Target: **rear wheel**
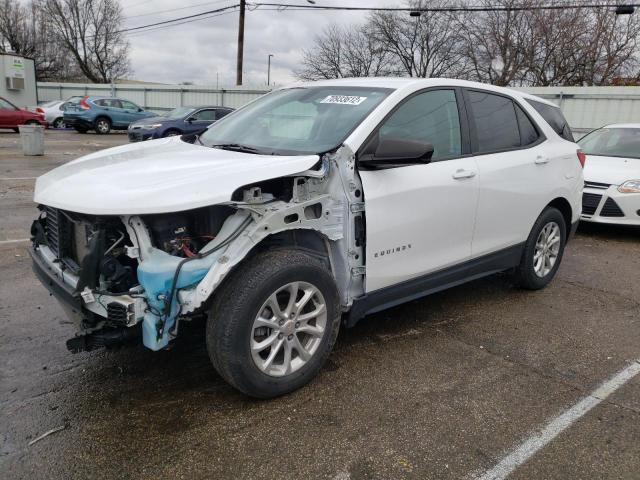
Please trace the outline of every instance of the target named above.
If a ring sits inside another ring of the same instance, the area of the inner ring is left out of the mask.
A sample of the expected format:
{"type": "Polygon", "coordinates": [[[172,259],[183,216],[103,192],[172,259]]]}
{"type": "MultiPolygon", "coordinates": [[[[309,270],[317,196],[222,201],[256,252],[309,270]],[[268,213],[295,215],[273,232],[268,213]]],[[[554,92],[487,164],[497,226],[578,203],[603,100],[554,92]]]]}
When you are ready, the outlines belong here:
{"type": "Polygon", "coordinates": [[[97,134],[107,134],[110,132],[111,128],[111,122],[108,118],[104,117],[100,117],[96,119],[94,124],[94,128],[97,134]]]}
{"type": "Polygon", "coordinates": [[[561,212],[555,208],[549,207],[540,214],[526,242],[521,262],[516,271],[516,279],[523,288],[534,290],[544,288],[554,277],[560,265],[566,242],[566,223],[561,212]]]}
{"type": "Polygon", "coordinates": [[[64,121],[62,117],[59,117],[54,120],[52,124],[53,128],[60,129],[65,127],[64,121]]]}
{"type": "Polygon", "coordinates": [[[221,376],[233,386],[247,395],[259,398],[271,398],[296,390],[311,380],[319,371],[329,355],[338,334],[340,320],[339,297],[331,272],[317,259],[297,250],[277,250],[258,255],[234,272],[216,293],[207,326],[207,346],[212,363],[221,376]]]}

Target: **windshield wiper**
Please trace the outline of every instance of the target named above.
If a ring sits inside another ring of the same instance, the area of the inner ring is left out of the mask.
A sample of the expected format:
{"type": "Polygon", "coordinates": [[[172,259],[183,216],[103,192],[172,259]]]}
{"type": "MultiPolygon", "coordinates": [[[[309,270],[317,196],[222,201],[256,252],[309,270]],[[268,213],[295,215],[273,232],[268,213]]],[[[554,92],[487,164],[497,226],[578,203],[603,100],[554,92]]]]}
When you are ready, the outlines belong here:
{"type": "Polygon", "coordinates": [[[225,150],[241,152],[246,153],[259,154],[260,152],[259,150],[253,147],[248,146],[236,143],[229,143],[225,144],[216,144],[212,145],[212,148],[217,148],[225,150]]]}

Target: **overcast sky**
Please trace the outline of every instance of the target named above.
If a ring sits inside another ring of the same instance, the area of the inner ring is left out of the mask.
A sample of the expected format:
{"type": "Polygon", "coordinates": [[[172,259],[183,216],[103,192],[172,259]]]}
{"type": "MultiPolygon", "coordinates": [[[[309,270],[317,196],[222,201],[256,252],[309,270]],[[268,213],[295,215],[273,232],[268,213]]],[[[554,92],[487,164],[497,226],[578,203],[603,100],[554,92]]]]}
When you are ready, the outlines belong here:
{"type": "MultiPolygon", "coordinates": [[[[134,72],[133,79],[165,83],[191,82],[204,85],[215,85],[217,73],[221,87],[235,85],[235,74],[237,47],[238,10],[230,13],[177,26],[145,32],[132,32],[127,35],[131,45],[130,58],[134,72]]],[[[266,86],[267,56],[272,53],[271,79],[280,85],[296,80],[292,72],[298,68],[303,49],[311,46],[315,35],[332,22],[347,24],[364,21],[367,14],[363,12],[325,11],[280,11],[259,9],[246,12],[244,60],[244,85],[266,86]]],[[[205,1],[201,0],[120,0],[126,20],[124,27],[129,28],[193,14],[239,3],[234,0],[205,1]]],[[[316,0],[317,5],[360,6],[365,3],[361,0],[316,0]]],[[[402,4],[402,0],[366,0],[367,6],[397,6],[402,4]]],[[[307,0],[284,0],[277,3],[302,4],[307,0]]]]}

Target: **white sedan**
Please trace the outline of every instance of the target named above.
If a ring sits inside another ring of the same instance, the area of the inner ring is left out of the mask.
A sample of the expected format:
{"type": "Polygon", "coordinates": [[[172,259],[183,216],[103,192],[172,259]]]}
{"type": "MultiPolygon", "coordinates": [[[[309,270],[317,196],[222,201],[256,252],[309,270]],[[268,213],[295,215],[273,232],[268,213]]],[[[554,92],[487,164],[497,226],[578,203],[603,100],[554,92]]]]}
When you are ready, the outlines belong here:
{"type": "Polygon", "coordinates": [[[583,196],[582,221],[640,226],[640,123],[638,124],[617,124],[605,126],[586,135],[578,142],[586,155],[586,161],[584,169],[585,186],[583,196]]]}
{"type": "Polygon", "coordinates": [[[66,106],[72,103],[78,103],[82,97],[77,96],[64,100],[55,100],[47,102],[36,107],[28,108],[37,113],[44,115],[46,121],[54,128],[64,128],[65,126],[63,117],[66,106]]]}

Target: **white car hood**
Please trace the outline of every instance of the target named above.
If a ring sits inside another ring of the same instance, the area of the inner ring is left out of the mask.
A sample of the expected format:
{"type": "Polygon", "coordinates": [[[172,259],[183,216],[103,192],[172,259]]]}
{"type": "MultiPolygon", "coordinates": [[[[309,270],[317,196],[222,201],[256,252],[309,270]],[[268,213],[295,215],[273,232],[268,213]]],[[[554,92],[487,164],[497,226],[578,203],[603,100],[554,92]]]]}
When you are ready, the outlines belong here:
{"type": "Polygon", "coordinates": [[[35,185],[34,202],[74,212],[96,215],[121,215],[163,213],[187,210],[229,201],[233,192],[239,187],[259,181],[295,174],[312,168],[319,160],[318,155],[292,156],[258,155],[229,151],[185,143],[178,136],[107,149],[85,156],[61,166],[38,178],[35,185]]]}
{"type": "Polygon", "coordinates": [[[633,159],[592,155],[587,155],[584,170],[584,177],[585,181],[604,183],[615,185],[619,185],[628,180],[636,179],[640,179],[640,159],[633,159]]]}

